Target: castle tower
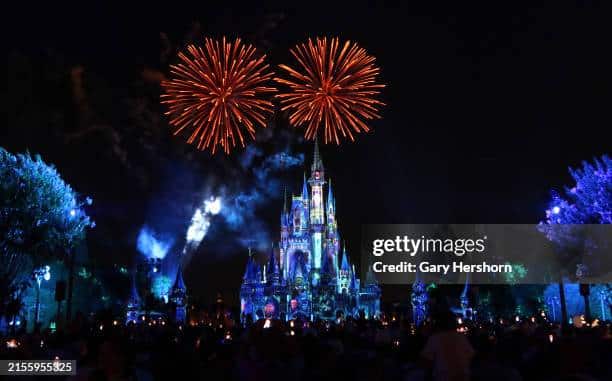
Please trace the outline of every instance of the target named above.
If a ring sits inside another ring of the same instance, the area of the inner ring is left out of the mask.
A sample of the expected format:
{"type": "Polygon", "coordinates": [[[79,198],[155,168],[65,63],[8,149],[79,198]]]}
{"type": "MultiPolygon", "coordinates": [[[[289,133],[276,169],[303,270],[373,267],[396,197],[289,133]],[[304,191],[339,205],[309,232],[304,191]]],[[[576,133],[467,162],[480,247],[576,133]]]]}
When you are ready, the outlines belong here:
{"type": "Polygon", "coordinates": [[[141,306],[141,300],[139,296],[136,284],[136,274],[135,270],[132,274],[132,281],[130,297],[129,297],[127,305],[126,324],[131,323],[136,323],[138,318],[138,312],[141,306]]]}
{"type": "Polygon", "coordinates": [[[256,304],[255,302],[256,280],[256,264],[254,261],[250,248],[247,262],[240,293],[241,309],[241,320],[245,320],[246,316],[255,317],[256,304]]]}
{"type": "Polygon", "coordinates": [[[177,272],[176,277],[171,293],[170,298],[174,305],[175,309],[174,320],[176,324],[184,324],[186,320],[186,312],[187,298],[186,287],[183,279],[181,266],[179,265],[177,272]]]}
{"type": "Polygon", "coordinates": [[[332,183],[330,178],[328,188],[328,192],[326,210],[326,223],[325,240],[324,251],[326,258],[324,259],[332,261],[334,272],[338,267],[339,237],[336,216],[336,211],[335,200],[332,189],[332,183]]]}
{"type": "Polygon", "coordinates": [[[310,226],[312,238],[312,245],[313,261],[312,265],[314,269],[313,280],[314,285],[318,284],[319,271],[321,267],[323,248],[323,233],[325,229],[325,222],[324,218],[325,212],[325,206],[323,200],[323,189],[325,182],[323,163],[319,151],[318,140],[315,139],[314,153],[313,162],[311,166],[311,175],[308,182],[311,188],[310,213],[310,226]]]}
{"type": "Polygon", "coordinates": [[[283,195],[283,209],[281,213],[280,223],[281,227],[280,236],[279,251],[280,269],[284,278],[288,277],[287,276],[286,256],[288,247],[289,239],[289,211],[287,205],[287,193],[285,188],[283,195]]]}
{"type": "Polygon", "coordinates": [[[272,246],[267,268],[267,280],[271,285],[276,286],[280,285],[280,279],[281,275],[280,272],[280,268],[276,259],[274,250],[274,246],[272,246]]]}
{"type": "Polygon", "coordinates": [[[302,191],[301,196],[303,215],[301,221],[300,231],[307,231],[309,227],[309,211],[310,207],[309,202],[309,195],[306,178],[306,174],[304,172],[302,191]]]}
{"type": "Polygon", "coordinates": [[[372,270],[371,266],[367,271],[364,288],[362,286],[358,301],[360,308],[364,310],[366,318],[372,318],[380,314],[380,307],[381,289],[372,270]]]}
{"type": "Polygon", "coordinates": [[[338,278],[338,294],[342,294],[343,290],[349,291],[350,284],[351,278],[351,268],[348,259],[346,251],[346,246],[344,246],[343,251],[341,263],[338,273],[339,273],[338,278]]]}

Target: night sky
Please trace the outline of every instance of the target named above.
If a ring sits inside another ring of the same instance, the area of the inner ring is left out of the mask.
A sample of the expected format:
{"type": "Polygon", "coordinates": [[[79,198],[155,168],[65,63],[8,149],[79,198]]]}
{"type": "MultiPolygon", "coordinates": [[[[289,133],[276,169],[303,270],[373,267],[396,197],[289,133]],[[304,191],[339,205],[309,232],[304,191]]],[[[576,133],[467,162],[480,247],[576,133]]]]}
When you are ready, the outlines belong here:
{"type": "MultiPolygon", "coordinates": [[[[25,3],[7,19],[8,86],[2,101],[7,117],[0,142],[8,151],[40,153],[46,161],[53,163],[78,192],[95,198],[90,213],[98,225],[88,236],[89,253],[100,263],[131,263],[136,256],[135,239],[142,224],[149,224],[173,237],[178,251],[190,216],[201,197],[222,187],[247,188],[251,182],[239,162],[244,148],[229,157],[199,152],[171,134],[158,102],[160,89],[154,78],[168,73],[168,64],[174,63],[177,50],[202,37],[239,36],[266,52],[272,65],[291,62],[287,49],[309,37],[334,36],[356,41],[377,58],[385,85],[383,119],[372,123],[373,133],[358,136],[356,143],[321,147],[326,171],[333,178],[340,230],[356,263],[362,223],[536,223],[542,218],[551,190],[570,183],[568,167],[612,151],[610,138],[611,60],[610,8],[595,2],[534,1],[502,5],[497,2],[392,2],[376,5],[354,1],[338,6],[333,2],[282,2],[278,5],[242,5],[236,2],[204,2],[183,6],[176,2],[136,6],[123,2],[117,6],[82,3],[70,8],[47,3],[40,7],[25,3]]],[[[212,230],[186,271],[186,279],[194,294],[210,297],[218,290],[234,302],[246,259],[246,249],[234,244],[236,233],[214,223],[212,230]]],[[[304,153],[309,167],[313,146],[300,141],[299,132],[287,127],[286,116],[279,113],[256,147],[269,154],[290,146],[292,154],[304,153]]],[[[254,217],[276,240],[281,204],[281,191],[259,203],[254,217]]],[[[303,170],[298,166],[276,176],[279,182],[298,192],[303,170]]]]}

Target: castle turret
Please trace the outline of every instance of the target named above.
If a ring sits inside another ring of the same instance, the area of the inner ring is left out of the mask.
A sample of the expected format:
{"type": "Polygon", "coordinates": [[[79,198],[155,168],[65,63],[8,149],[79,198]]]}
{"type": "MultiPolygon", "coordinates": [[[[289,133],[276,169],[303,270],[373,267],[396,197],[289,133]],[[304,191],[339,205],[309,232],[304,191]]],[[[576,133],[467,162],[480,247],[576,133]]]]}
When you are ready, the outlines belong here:
{"type": "Polygon", "coordinates": [[[319,151],[318,140],[315,139],[313,162],[311,168],[311,175],[309,181],[311,188],[310,213],[310,227],[312,239],[313,266],[314,270],[313,284],[317,284],[318,272],[321,267],[323,248],[323,231],[325,230],[324,221],[324,216],[323,187],[325,183],[324,174],[324,169],[321,157],[319,151]]]}
{"type": "Polygon", "coordinates": [[[379,286],[374,273],[371,267],[369,267],[366,275],[364,288],[363,286],[362,291],[359,295],[359,303],[361,307],[364,311],[367,318],[372,318],[380,313],[380,306],[381,290],[379,286]]]}
{"type": "Polygon", "coordinates": [[[339,268],[338,283],[338,292],[341,293],[346,289],[347,293],[350,287],[351,275],[351,269],[346,251],[346,246],[344,246],[343,251],[340,269],[339,268]]]}
{"type": "Polygon", "coordinates": [[[186,319],[186,312],[187,298],[186,287],[183,279],[181,266],[179,265],[177,272],[175,281],[173,286],[171,292],[170,298],[174,305],[175,311],[174,317],[175,323],[180,324],[184,324],[186,319]]]}
{"type": "Polygon", "coordinates": [[[302,193],[301,195],[302,199],[305,204],[306,207],[308,207],[308,205],[309,195],[307,185],[306,175],[304,172],[303,179],[302,193]]]}
{"type": "Polygon", "coordinates": [[[283,277],[287,277],[286,255],[288,246],[290,223],[289,211],[287,205],[287,192],[285,187],[283,194],[283,209],[281,213],[281,224],[280,239],[279,250],[280,266],[283,277]]]}
{"type": "Polygon", "coordinates": [[[335,208],[335,200],[333,195],[331,178],[330,180],[328,188],[327,207],[326,206],[327,214],[326,216],[327,218],[328,231],[330,229],[336,229],[335,208]]]}
{"type": "Polygon", "coordinates": [[[127,305],[126,324],[131,323],[136,323],[138,318],[138,312],[141,306],[141,300],[138,293],[136,282],[136,275],[134,270],[131,277],[131,290],[127,305]]]}
{"type": "Polygon", "coordinates": [[[267,271],[268,272],[267,277],[268,282],[274,285],[280,285],[280,268],[276,259],[274,250],[274,246],[272,246],[270,257],[268,262],[267,271]]]}
{"type": "Polygon", "coordinates": [[[358,291],[359,288],[356,277],[354,267],[353,268],[350,275],[350,279],[349,290],[353,293],[357,291],[358,291]]]}
{"type": "Polygon", "coordinates": [[[324,170],[323,163],[319,151],[318,140],[315,140],[315,144],[313,162],[311,168],[311,175],[308,181],[311,187],[310,214],[310,222],[313,227],[318,227],[324,224],[323,187],[325,183],[324,170]]]}
{"type": "Polygon", "coordinates": [[[337,269],[338,265],[339,237],[335,214],[336,215],[335,199],[333,194],[331,178],[328,187],[328,192],[326,210],[326,222],[325,241],[324,250],[326,257],[332,261],[334,269],[337,269]]]}
{"type": "Polygon", "coordinates": [[[249,249],[249,257],[243,278],[245,284],[252,284],[257,282],[257,265],[251,251],[251,249],[249,249]]]}
{"type": "Polygon", "coordinates": [[[336,268],[333,259],[329,256],[324,257],[321,269],[321,276],[322,284],[329,285],[333,284],[335,288],[336,272],[336,268]]]}

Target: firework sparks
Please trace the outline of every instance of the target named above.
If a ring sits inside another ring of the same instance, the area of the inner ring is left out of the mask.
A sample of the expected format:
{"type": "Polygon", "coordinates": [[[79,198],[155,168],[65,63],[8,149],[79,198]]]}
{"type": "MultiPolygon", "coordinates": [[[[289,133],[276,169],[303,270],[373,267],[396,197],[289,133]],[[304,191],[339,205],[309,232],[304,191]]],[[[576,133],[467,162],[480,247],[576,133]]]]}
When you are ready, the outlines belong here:
{"type": "Polygon", "coordinates": [[[279,67],[288,73],[290,79],[274,78],[278,83],[288,86],[290,90],[278,95],[283,111],[289,110],[289,122],[295,126],[306,126],[306,139],[314,139],[323,124],[324,143],[333,142],[339,145],[341,137],[354,141],[354,134],[370,131],[366,121],[380,118],[377,109],[385,104],[376,99],[384,85],[375,83],[380,69],[374,64],[375,59],[356,44],[348,41],[341,45],[338,39],[318,38],[296,46],[290,51],[301,67],[297,70],[285,65],[279,67]]]}
{"type": "Polygon", "coordinates": [[[265,84],[272,79],[273,75],[265,61],[265,55],[259,56],[252,45],[242,43],[240,38],[228,43],[225,38],[220,41],[207,38],[203,47],[188,45],[186,53],[180,52],[178,56],[181,63],[171,66],[171,79],[161,82],[165,92],[162,96],[162,103],[169,107],[166,113],[170,118],[170,124],[176,127],[175,135],[184,130],[191,130],[188,143],[196,143],[199,149],[211,148],[214,155],[219,144],[227,154],[238,143],[244,147],[245,132],[254,140],[256,126],[266,127],[266,121],[273,112],[273,104],[265,97],[277,90],[273,87],[269,87],[265,84]]]}

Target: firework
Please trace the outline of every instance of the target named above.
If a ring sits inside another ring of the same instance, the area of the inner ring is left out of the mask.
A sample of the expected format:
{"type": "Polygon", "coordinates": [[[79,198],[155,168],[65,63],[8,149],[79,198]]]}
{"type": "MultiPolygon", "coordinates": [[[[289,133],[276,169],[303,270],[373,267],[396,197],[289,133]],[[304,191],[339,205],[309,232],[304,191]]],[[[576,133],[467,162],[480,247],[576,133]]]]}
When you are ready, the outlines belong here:
{"type": "Polygon", "coordinates": [[[176,128],[175,135],[189,129],[190,133],[187,143],[196,143],[199,149],[211,148],[214,155],[219,144],[227,154],[238,143],[244,147],[245,132],[254,140],[256,126],[266,127],[266,121],[273,111],[273,104],[265,98],[277,89],[265,85],[274,75],[265,62],[265,55],[260,56],[252,45],[242,43],[240,38],[228,43],[225,38],[220,41],[207,38],[203,47],[188,45],[186,53],[180,52],[178,56],[181,63],[171,66],[171,79],[162,82],[163,89],[162,102],[168,106],[167,114],[170,118],[170,124],[176,128]]]}
{"type": "Polygon", "coordinates": [[[305,137],[313,140],[322,124],[325,143],[331,142],[340,143],[340,138],[348,138],[353,142],[354,134],[370,131],[366,121],[380,118],[377,109],[385,104],[376,99],[384,85],[376,83],[379,71],[374,58],[356,44],[348,41],[341,45],[338,39],[318,38],[296,46],[290,51],[299,64],[299,70],[285,65],[279,67],[288,73],[288,78],[274,78],[278,83],[288,86],[289,91],[277,95],[281,102],[281,110],[289,112],[289,122],[294,126],[306,126],[305,137]]]}

